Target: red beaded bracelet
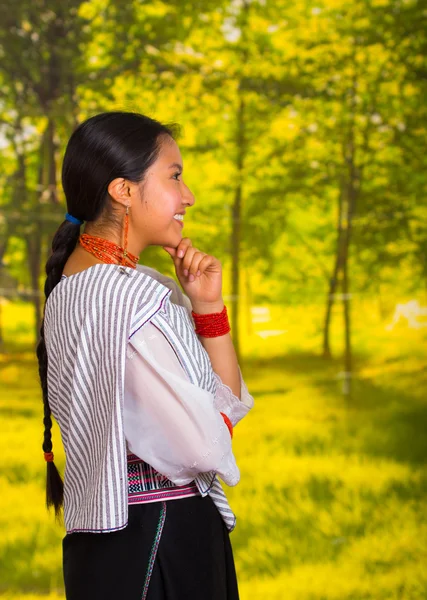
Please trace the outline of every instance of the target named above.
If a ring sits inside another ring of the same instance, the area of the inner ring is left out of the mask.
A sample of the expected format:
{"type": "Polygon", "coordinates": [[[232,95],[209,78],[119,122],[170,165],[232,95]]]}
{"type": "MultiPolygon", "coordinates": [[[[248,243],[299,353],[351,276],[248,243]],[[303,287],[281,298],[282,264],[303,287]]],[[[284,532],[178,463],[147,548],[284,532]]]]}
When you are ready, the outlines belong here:
{"type": "Polygon", "coordinates": [[[229,432],[232,439],[233,436],[233,427],[231,422],[227,415],[223,414],[225,413],[220,412],[226,425],[229,430],[229,432]]]}
{"type": "Polygon", "coordinates": [[[203,337],[211,338],[224,335],[229,332],[231,329],[228,319],[227,309],[225,305],[221,312],[205,314],[198,314],[192,311],[192,316],[195,323],[195,333],[203,337]]]}

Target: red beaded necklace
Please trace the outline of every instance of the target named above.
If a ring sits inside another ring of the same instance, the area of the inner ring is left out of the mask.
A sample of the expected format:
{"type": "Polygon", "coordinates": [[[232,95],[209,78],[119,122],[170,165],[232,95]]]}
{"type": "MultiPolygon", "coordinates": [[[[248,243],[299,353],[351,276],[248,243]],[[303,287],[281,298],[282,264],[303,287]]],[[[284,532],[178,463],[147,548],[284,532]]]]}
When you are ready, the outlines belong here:
{"type": "Polygon", "coordinates": [[[84,233],[79,236],[79,242],[82,247],[97,258],[108,264],[119,264],[130,267],[135,268],[139,261],[139,257],[131,253],[127,250],[128,232],[128,206],[126,209],[124,229],[124,245],[123,247],[107,239],[84,233]]]}

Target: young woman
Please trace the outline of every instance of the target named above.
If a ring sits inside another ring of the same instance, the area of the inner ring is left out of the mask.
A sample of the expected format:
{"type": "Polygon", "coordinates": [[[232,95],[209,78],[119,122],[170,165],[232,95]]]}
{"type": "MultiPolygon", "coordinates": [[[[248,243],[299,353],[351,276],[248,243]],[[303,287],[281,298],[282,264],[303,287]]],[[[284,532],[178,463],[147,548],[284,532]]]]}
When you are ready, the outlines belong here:
{"type": "Polygon", "coordinates": [[[37,352],[44,405],[44,456],[47,463],[47,506],[54,506],[57,516],[64,508],[63,569],[67,600],[237,600],[238,586],[229,535],[236,521],[218,477],[233,487],[241,478],[231,446],[234,426],[254,404],[242,377],[230,334],[227,312],[222,296],[222,268],[218,259],[193,247],[190,239],[181,237],[185,214],[196,199],[182,179],[182,158],[174,137],[175,129],[138,113],[109,112],[96,115],[79,125],[68,142],[63,163],[62,180],[68,211],[52,241],[52,253],[46,265],[45,308],[37,352]],[[142,251],[150,245],[162,246],[172,258],[181,289],[173,279],[138,263],[142,251]],[[51,436],[51,412],[59,425],[66,456],[64,483],[54,465],[51,436]],[[85,232],[80,235],[80,225],[86,220],[85,232]]]}

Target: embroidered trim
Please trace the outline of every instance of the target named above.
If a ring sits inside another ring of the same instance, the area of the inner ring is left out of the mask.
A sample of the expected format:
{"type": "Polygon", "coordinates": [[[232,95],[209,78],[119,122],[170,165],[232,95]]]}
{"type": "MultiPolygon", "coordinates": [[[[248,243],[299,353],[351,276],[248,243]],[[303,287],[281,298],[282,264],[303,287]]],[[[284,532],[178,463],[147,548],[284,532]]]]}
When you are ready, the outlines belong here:
{"type": "Polygon", "coordinates": [[[129,505],[138,504],[157,502],[160,500],[165,500],[169,501],[174,500],[195,496],[199,496],[201,495],[195,483],[194,486],[182,488],[176,491],[170,489],[163,492],[158,493],[148,492],[141,494],[136,494],[129,497],[128,502],[129,505]]]}
{"type": "Polygon", "coordinates": [[[160,513],[159,520],[155,537],[151,551],[145,581],[142,595],[141,600],[145,600],[147,595],[149,585],[154,564],[165,520],[166,514],[166,502],[162,502],[162,507],[160,513]]]}
{"type": "Polygon", "coordinates": [[[239,421],[247,414],[254,404],[254,399],[249,393],[248,389],[243,379],[241,371],[239,366],[240,387],[240,399],[236,396],[228,385],[223,382],[218,374],[214,370],[213,375],[216,384],[215,399],[215,406],[220,412],[224,412],[230,420],[234,428],[239,421]]]}
{"type": "Polygon", "coordinates": [[[224,399],[228,404],[232,406],[234,401],[238,400],[237,401],[241,402],[241,400],[237,397],[236,396],[228,385],[222,381],[221,377],[214,371],[213,370],[213,375],[217,385],[220,388],[224,388],[224,399]]]}

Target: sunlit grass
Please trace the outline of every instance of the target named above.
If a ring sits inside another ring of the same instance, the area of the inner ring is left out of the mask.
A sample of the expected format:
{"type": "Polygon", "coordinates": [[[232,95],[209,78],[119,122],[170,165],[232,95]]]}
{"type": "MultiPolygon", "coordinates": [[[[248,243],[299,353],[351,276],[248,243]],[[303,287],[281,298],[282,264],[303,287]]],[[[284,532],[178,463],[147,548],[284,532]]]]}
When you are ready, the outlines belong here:
{"type": "MultiPolygon", "coordinates": [[[[272,323],[254,323],[250,332],[242,324],[243,371],[249,388],[256,398],[255,409],[235,430],[234,447],[242,477],[238,487],[225,489],[238,518],[232,541],[243,600],[363,600],[426,599],[427,579],[424,566],[427,561],[427,474],[425,466],[427,456],[426,361],[424,357],[426,329],[411,330],[402,322],[389,332],[373,306],[354,309],[354,373],[352,398],[342,397],[342,330],[335,322],[331,342],[335,358],[328,360],[320,358],[322,313],[320,307],[290,308],[271,307],[272,323]],[[286,333],[262,339],[256,332],[282,328],[286,333]]],[[[31,309],[23,304],[4,307],[6,354],[1,355],[0,411],[2,415],[0,465],[0,526],[3,534],[0,543],[0,590],[6,598],[62,600],[61,542],[64,532],[44,508],[44,463],[41,450],[42,412],[37,367],[31,347],[31,309]]],[[[59,432],[54,428],[54,450],[62,471],[64,458],[59,432]]],[[[335,319],[341,318],[337,307],[335,319]]]]}

